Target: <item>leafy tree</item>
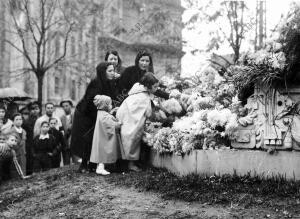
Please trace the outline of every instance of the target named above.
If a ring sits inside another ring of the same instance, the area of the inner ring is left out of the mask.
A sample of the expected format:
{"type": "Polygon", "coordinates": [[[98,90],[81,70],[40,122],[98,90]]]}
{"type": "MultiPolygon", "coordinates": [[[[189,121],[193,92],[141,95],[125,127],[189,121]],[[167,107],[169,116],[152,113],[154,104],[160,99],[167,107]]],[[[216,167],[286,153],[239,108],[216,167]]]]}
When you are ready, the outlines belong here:
{"type": "Polygon", "coordinates": [[[224,42],[227,42],[232,49],[234,54],[234,59],[233,57],[234,64],[239,59],[240,55],[240,51],[242,43],[245,38],[245,34],[256,24],[250,21],[255,19],[248,18],[246,13],[250,12],[249,11],[247,6],[244,1],[231,1],[213,2],[212,0],[206,1],[201,1],[186,0],[187,8],[194,9],[192,10],[196,12],[191,17],[185,24],[188,29],[193,29],[199,31],[199,36],[205,32],[203,31],[209,31],[209,36],[210,40],[207,45],[206,52],[218,50],[224,42]],[[206,24],[207,28],[203,30],[203,24],[206,24]]]}
{"type": "Polygon", "coordinates": [[[297,3],[292,3],[288,14],[284,17],[282,19],[281,25],[277,26],[277,28],[273,31],[278,31],[279,38],[277,40],[282,46],[281,50],[285,53],[287,66],[286,69],[286,78],[289,83],[299,84],[300,78],[300,49],[300,7],[297,3]]]}

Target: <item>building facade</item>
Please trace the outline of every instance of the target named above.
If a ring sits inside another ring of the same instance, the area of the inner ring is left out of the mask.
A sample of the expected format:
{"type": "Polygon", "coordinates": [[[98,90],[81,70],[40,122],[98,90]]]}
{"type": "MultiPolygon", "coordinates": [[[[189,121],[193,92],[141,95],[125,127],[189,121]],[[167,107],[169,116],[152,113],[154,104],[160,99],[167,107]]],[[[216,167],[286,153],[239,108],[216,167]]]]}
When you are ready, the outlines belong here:
{"type": "MultiPolygon", "coordinates": [[[[183,57],[181,31],[182,27],[181,20],[183,9],[180,4],[180,0],[113,0],[109,1],[101,0],[93,0],[91,10],[82,20],[71,33],[68,39],[66,56],[64,60],[68,60],[68,64],[58,65],[48,71],[44,78],[43,97],[43,102],[50,101],[58,103],[63,99],[71,99],[76,103],[83,95],[87,85],[96,72],[95,68],[99,62],[103,61],[106,51],[113,48],[119,52],[124,66],[129,66],[134,64],[135,57],[138,51],[142,49],[148,50],[153,55],[154,68],[155,74],[159,77],[166,74],[171,74],[180,73],[181,65],[181,58],[183,57]]],[[[13,71],[19,68],[29,66],[24,56],[7,44],[4,39],[13,37],[4,29],[6,28],[0,25],[0,57],[1,87],[15,86],[23,90],[33,97],[37,99],[37,77],[32,73],[16,75],[13,71]]],[[[53,51],[48,56],[58,55],[63,52],[64,39],[63,35],[56,34],[54,39],[48,45],[53,51]]],[[[3,20],[8,17],[9,9],[0,6],[0,19],[3,20]]],[[[66,11],[70,7],[70,3],[75,1],[64,0],[62,4],[66,11]]],[[[31,0],[32,6],[32,10],[36,10],[39,0],[31,0]]],[[[83,8],[85,3],[78,1],[77,8],[83,8]]],[[[0,4],[4,4],[2,0],[0,4]]]]}

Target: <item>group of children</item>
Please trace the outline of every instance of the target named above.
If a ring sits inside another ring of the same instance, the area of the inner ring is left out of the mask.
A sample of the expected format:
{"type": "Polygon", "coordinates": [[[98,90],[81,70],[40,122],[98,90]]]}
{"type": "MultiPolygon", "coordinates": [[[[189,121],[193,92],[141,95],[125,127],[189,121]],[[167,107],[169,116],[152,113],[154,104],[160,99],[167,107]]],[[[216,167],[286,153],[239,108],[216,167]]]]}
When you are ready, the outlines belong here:
{"type": "MultiPolygon", "coordinates": [[[[20,113],[16,113],[12,118],[13,123],[9,129],[5,130],[1,130],[0,139],[0,182],[7,179],[15,178],[19,175],[22,179],[29,178],[26,175],[26,131],[22,127],[23,122],[23,118],[20,113]]],[[[57,118],[51,118],[49,122],[45,121],[41,123],[41,129],[40,134],[36,136],[33,140],[33,144],[30,152],[33,156],[33,168],[35,172],[43,171],[47,170],[51,168],[56,168],[60,166],[60,162],[61,160],[60,156],[61,148],[65,146],[65,141],[62,132],[56,129],[57,122],[57,118]]]]}
{"type": "MultiPolygon", "coordinates": [[[[0,181],[14,177],[18,175],[23,178],[26,178],[25,174],[26,170],[26,153],[25,149],[26,133],[22,127],[23,119],[21,114],[18,113],[13,116],[13,124],[8,128],[0,134],[0,181]]],[[[6,124],[8,127],[7,121],[6,124]]]]}

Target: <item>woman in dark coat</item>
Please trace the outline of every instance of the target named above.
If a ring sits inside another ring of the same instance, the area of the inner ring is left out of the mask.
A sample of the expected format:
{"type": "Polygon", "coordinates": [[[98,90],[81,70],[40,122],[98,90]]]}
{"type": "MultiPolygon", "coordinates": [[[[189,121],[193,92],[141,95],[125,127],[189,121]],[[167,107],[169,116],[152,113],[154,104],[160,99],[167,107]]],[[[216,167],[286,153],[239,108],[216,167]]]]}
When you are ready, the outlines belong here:
{"type": "Polygon", "coordinates": [[[88,163],[90,156],[93,135],[93,131],[95,124],[97,114],[97,110],[95,105],[93,101],[100,97],[96,95],[105,95],[109,96],[115,101],[118,91],[117,86],[114,79],[115,79],[116,75],[113,63],[103,62],[98,65],[96,69],[97,71],[97,77],[91,81],[86,90],[84,97],[80,100],[75,109],[73,125],[71,136],[71,144],[70,146],[72,154],[76,155],[82,158],[82,162],[79,169],[80,172],[86,172],[88,168],[88,163]]]}
{"type": "MultiPolygon", "coordinates": [[[[119,87],[121,90],[121,95],[125,96],[135,83],[139,82],[146,72],[150,72],[154,73],[152,57],[151,56],[147,51],[143,50],[139,51],[136,57],[134,66],[127,67],[124,71],[119,80],[119,87]]],[[[165,99],[169,99],[169,94],[161,90],[157,90],[154,94],[159,97],[161,97],[165,99]]]]}

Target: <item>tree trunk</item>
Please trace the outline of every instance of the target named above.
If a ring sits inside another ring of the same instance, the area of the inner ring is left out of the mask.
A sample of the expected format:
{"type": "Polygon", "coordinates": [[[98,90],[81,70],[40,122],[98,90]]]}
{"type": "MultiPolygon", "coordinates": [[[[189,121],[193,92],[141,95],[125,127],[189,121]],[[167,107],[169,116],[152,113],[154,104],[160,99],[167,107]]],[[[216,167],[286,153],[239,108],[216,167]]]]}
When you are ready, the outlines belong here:
{"type": "Polygon", "coordinates": [[[237,62],[240,56],[239,48],[235,48],[234,51],[234,63],[238,63],[237,62]]]}
{"type": "Polygon", "coordinates": [[[38,101],[40,105],[41,106],[42,106],[43,94],[43,83],[44,75],[43,73],[39,73],[37,76],[38,82],[38,101]]]}

